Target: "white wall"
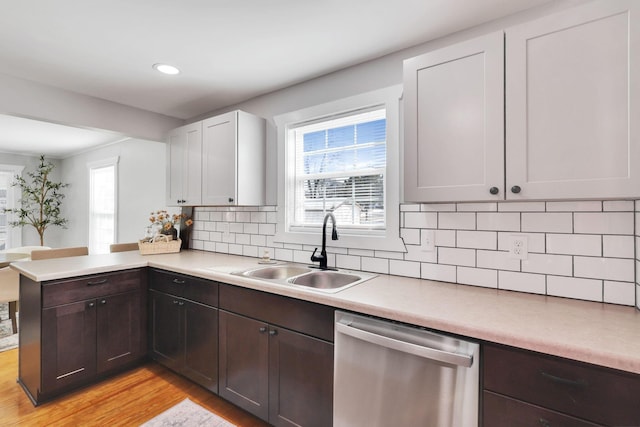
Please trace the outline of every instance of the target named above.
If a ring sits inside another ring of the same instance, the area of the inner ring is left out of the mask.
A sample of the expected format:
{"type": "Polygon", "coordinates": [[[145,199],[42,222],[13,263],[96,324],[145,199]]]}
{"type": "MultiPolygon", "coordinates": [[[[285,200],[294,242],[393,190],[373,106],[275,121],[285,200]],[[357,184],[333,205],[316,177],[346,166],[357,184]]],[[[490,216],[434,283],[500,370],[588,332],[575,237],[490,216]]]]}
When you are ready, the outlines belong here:
{"type": "Polygon", "coordinates": [[[151,141],[130,139],[126,141],[78,154],[62,160],[62,180],[71,184],[62,213],[70,222],[69,231],[63,235],[60,246],[88,246],[89,225],[88,220],[89,198],[89,176],[88,163],[119,156],[118,171],[118,225],[117,242],[133,242],[143,237],[145,228],[148,224],[149,212],[165,208],[166,164],[166,147],[164,143],[151,141]]]}

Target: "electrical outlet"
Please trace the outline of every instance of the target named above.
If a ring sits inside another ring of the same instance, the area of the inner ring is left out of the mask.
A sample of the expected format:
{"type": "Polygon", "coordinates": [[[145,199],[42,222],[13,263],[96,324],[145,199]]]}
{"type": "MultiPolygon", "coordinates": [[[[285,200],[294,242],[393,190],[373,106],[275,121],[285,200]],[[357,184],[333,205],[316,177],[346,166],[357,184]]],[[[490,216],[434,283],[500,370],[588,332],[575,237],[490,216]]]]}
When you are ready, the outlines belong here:
{"type": "Polygon", "coordinates": [[[510,235],[510,241],[509,250],[510,258],[515,259],[526,260],[528,256],[528,236],[523,234],[517,235],[510,235]]]}
{"type": "Polygon", "coordinates": [[[421,230],[421,252],[431,252],[435,251],[435,234],[434,230],[421,230]]]}

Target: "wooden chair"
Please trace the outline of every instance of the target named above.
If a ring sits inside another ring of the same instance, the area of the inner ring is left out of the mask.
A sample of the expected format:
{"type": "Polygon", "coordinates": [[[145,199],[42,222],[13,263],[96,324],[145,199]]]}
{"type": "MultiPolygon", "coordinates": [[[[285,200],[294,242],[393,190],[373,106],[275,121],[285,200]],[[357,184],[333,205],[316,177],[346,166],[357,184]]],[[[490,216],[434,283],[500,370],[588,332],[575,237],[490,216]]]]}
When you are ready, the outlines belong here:
{"type": "Polygon", "coordinates": [[[139,248],[138,244],[139,243],[136,242],[132,243],[115,243],[110,245],[110,252],[113,253],[118,252],[131,251],[138,250],[139,248]]]}
{"type": "Polygon", "coordinates": [[[55,249],[41,250],[33,250],[31,253],[31,260],[38,260],[56,258],[76,256],[88,255],[88,247],[83,246],[81,247],[71,247],[55,249]]]}
{"type": "Polygon", "coordinates": [[[16,316],[19,297],[19,273],[9,267],[0,268],[0,302],[9,302],[9,317],[12,323],[12,330],[14,334],[17,333],[17,321],[16,316]]]}

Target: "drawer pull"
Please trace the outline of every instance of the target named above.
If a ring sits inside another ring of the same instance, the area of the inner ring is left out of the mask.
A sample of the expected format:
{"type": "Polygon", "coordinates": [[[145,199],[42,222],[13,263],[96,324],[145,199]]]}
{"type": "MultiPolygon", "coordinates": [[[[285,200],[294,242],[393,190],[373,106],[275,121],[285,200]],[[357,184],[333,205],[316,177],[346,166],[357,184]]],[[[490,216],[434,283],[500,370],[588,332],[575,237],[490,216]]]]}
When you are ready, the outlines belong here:
{"type": "Polygon", "coordinates": [[[173,283],[178,284],[185,284],[185,280],[182,280],[175,278],[173,279],[173,283]]]}
{"type": "Polygon", "coordinates": [[[87,285],[90,286],[100,285],[108,282],[108,279],[104,278],[106,279],[103,279],[95,281],[91,281],[87,282],[87,285]]]}
{"type": "Polygon", "coordinates": [[[584,388],[588,386],[587,380],[573,380],[560,377],[541,371],[540,374],[545,378],[555,383],[575,387],[580,388],[584,388]]]}

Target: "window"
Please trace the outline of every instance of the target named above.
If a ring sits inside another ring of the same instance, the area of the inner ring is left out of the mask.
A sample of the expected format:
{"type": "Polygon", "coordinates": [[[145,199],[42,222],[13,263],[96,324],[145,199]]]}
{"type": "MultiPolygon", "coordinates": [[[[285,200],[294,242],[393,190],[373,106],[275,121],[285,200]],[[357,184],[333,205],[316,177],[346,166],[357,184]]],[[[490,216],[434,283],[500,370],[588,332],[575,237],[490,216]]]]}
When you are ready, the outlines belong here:
{"type": "Polygon", "coordinates": [[[395,86],[274,117],[278,133],[278,229],[274,240],[278,242],[318,245],[323,219],[327,213],[334,213],[341,239],[331,242],[331,246],[405,252],[405,248],[399,236],[399,194],[400,190],[399,141],[399,99],[402,87],[395,86]]]}
{"type": "Polygon", "coordinates": [[[21,233],[22,227],[12,227],[8,224],[15,219],[15,214],[4,213],[4,209],[12,209],[18,206],[21,195],[19,188],[11,185],[15,180],[15,176],[21,174],[24,167],[13,165],[0,165],[0,250],[22,246],[21,233]]]}
{"type": "Polygon", "coordinates": [[[96,254],[103,253],[108,253],[110,244],[115,243],[116,229],[117,195],[117,169],[118,157],[100,162],[94,162],[89,164],[90,199],[89,220],[89,251],[96,254]]]}
{"type": "Polygon", "coordinates": [[[378,106],[370,110],[360,110],[336,117],[325,118],[309,123],[291,127],[288,140],[295,144],[294,151],[293,196],[291,228],[316,227],[322,224],[324,216],[329,212],[333,213],[339,226],[344,230],[348,228],[356,234],[359,230],[384,230],[385,224],[384,188],[386,169],[386,109],[378,106]]]}

